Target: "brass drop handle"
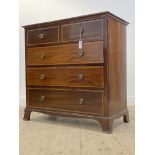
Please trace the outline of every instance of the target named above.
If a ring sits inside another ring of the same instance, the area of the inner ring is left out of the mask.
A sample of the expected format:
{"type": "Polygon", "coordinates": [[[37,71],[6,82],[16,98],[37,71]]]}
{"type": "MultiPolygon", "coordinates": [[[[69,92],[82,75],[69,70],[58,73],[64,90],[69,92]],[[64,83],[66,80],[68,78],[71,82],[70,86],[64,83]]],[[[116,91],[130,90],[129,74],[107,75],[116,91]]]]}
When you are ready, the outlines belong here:
{"type": "Polygon", "coordinates": [[[40,101],[43,102],[45,101],[45,96],[40,96],[40,101]]]}
{"type": "Polygon", "coordinates": [[[44,59],[46,57],[44,52],[42,52],[40,56],[41,59],[44,59]]]}
{"type": "Polygon", "coordinates": [[[40,77],[41,80],[45,79],[45,74],[41,74],[40,77]]]}
{"type": "Polygon", "coordinates": [[[82,105],[84,102],[84,98],[80,98],[79,100],[79,104],[82,105]]]}
{"type": "Polygon", "coordinates": [[[81,80],[84,78],[84,75],[80,73],[79,75],[78,73],[78,79],[81,80]]]}
{"type": "Polygon", "coordinates": [[[80,33],[80,37],[79,40],[82,40],[82,34],[84,33],[84,29],[82,27],[80,22],[80,31],[79,29],[80,33]]]}
{"type": "Polygon", "coordinates": [[[39,39],[43,39],[44,38],[44,34],[42,33],[38,35],[39,39]]]}
{"type": "Polygon", "coordinates": [[[82,34],[84,33],[84,29],[82,27],[80,22],[80,32],[79,45],[79,56],[82,57],[84,55],[83,46],[82,34]]]}
{"type": "Polygon", "coordinates": [[[84,33],[84,30],[81,26],[80,29],[80,35],[84,33]]]}

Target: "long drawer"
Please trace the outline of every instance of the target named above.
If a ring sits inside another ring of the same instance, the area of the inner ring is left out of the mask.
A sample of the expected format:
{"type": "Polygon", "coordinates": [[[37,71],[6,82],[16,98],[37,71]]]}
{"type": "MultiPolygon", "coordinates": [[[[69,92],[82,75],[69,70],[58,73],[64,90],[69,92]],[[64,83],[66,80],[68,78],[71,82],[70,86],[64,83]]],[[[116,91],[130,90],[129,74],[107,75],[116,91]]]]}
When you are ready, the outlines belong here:
{"type": "Polygon", "coordinates": [[[33,48],[28,48],[28,65],[50,65],[69,64],[78,64],[97,63],[103,63],[103,42],[99,41],[95,41],[97,42],[92,42],[84,43],[83,46],[83,51],[79,50],[79,48],[78,44],[71,44],[55,46],[49,46],[33,48]],[[82,54],[80,53],[83,52],[82,54]]]}
{"type": "Polygon", "coordinates": [[[51,67],[33,68],[28,68],[27,71],[27,85],[34,86],[58,86],[77,87],[94,87],[103,88],[104,84],[103,81],[104,76],[103,75],[103,66],[83,66],[79,67],[51,67]]]}
{"type": "Polygon", "coordinates": [[[66,110],[74,112],[81,112],[92,113],[101,114],[102,112],[102,92],[96,92],[84,91],[66,90],[58,90],[38,89],[33,89],[31,88],[27,90],[29,95],[28,98],[28,106],[34,107],[37,108],[51,109],[58,110],[66,110]]]}

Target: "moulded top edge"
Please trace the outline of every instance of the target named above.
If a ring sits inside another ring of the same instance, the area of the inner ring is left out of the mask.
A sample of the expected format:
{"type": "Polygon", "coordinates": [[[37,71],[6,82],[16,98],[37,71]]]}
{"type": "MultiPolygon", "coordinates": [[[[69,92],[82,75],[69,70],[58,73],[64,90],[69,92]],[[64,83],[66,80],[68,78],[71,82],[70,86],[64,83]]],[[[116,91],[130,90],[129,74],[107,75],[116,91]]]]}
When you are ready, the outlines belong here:
{"type": "Polygon", "coordinates": [[[52,21],[45,22],[41,23],[32,24],[23,26],[22,27],[26,29],[32,28],[39,27],[46,25],[47,26],[51,24],[56,24],[64,22],[68,22],[72,20],[78,20],[82,19],[81,20],[85,18],[89,18],[94,17],[92,18],[97,17],[95,18],[103,16],[108,16],[115,19],[116,20],[117,20],[122,23],[126,25],[130,24],[129,23],[121,18],[115,15],[110,12],[106,11],[107,12],[102,12],[96,13],[85,15],[74,17],[63,19],[52,21]]]}

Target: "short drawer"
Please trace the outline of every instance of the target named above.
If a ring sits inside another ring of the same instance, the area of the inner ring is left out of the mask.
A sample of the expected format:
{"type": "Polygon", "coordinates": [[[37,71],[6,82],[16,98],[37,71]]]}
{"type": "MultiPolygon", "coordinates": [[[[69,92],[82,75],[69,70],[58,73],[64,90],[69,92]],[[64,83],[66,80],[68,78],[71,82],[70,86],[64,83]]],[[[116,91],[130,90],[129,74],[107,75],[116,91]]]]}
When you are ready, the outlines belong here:
{"type": "Polygon", "coordinates": [[[33,68],[28,68],[27,71],[27,85],[38,86],[58,86],[77,87],[96,87],[103,88],[103,67],[101,66],[84,66],[82,67],[51,67],[33,68]]]}
{"type": "Polygon", "coordinates": [[[56,46],[51,46],[32,48],[28,48],[28,65],[47,65],[66,64],[78,64],[97,63],[103,63],[103,42],[101,41],[97,41],[93,42],[88,42],[83,44],[83,48],[82,52],[79,48],[78,44],[71,44],[56,46]]]}
{"type": "Polygon", "coordinates": [[[39,44],[51,43],[55,43],[59,42],[59,30],[58,26],[54,26],[56,27],[45,28],[30,30],[28,30],[27,35],[27,43],[28,45],[39,44]]]}
{"type": "Polygon", "coordinates": [[[79,22],[75,23],[67,24],[61,26],[61,40],[62,42],[78,40],[80,39],[80,34],[81,32],[81,37],[83,40],[92,39],[102,39],[103,37],[103,26],[102,21],[103,23],[102,19],[98,19],[96,20],[92,20],[83,22],[79,22]]]}
{"type": "Polygon", "coordinates": [[[39,89],[28,89],[28,105],[37,108],[41,108],[57,110],[65,110],[75,112],[83,112],[90,113],[101,114],[102,112],[102,92],[77,91],[73,90],[53,90],[43,89],[37,88],[39,89]]]}

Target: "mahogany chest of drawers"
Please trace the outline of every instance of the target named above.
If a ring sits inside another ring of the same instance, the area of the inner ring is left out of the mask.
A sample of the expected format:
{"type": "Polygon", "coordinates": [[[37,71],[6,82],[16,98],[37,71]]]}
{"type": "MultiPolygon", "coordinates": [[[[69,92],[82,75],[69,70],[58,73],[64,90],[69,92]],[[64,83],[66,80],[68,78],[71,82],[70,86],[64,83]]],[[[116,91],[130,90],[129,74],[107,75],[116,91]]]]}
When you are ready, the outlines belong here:
{"type": "Polygon", "coordinates": [[[30,120],[30,115],[32,111],[39,112],[56,116],[78,117],[96,119],[101,125],[104,132],[111,133],[112,129],[113,120],[123,116],[124,122],[129,122],[129,117],[127,107],[126,73],[126,27],[128,23],[120,18],[108,12],[102,12],[104,13],[99,13],[67,19],[50,22],[36,24],[24,26],[25,30],[25,40],[26,74],[26,105],[24,117],[24,120],[30,120]]]}

